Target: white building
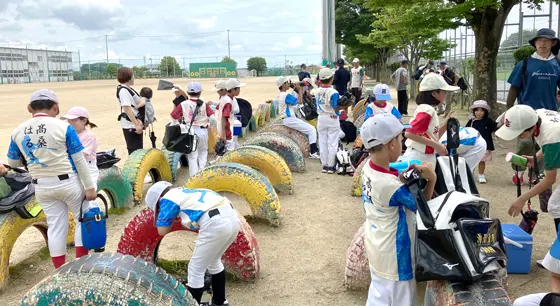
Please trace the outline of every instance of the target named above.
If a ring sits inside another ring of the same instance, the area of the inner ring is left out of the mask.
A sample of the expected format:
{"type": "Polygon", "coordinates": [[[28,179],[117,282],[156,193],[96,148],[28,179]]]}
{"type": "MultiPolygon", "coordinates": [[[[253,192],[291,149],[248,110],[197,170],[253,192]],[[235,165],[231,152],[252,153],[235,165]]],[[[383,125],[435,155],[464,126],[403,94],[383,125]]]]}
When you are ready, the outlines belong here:
{"type": "Polygon", "coordinates": [[[62,51],[1,47],[0,48],[0,84],[26,83],[35,82],[52,82],[73,81],[72,56],[72,52],[62,51]]]}

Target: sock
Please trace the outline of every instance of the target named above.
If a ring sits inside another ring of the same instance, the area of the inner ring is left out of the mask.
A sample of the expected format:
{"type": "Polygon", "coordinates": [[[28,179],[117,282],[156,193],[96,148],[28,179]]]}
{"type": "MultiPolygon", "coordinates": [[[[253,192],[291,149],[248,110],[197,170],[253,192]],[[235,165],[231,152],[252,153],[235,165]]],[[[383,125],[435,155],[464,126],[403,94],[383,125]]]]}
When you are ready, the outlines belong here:
{"type": "Polygon", "coordinates": [[[61,266],[65,264],[65,255],[61,255],[63,256],[59,256],[53,257],[51,258],[55,269],[57,269],[61,266]]]}
{"type": "Polygon", "coordinates": [[[88,253],[89,251],[82,246],[76,246],[75,250],[76,256],[76,258],[79,258],[83,256],[88,255],[88,253]]]}
{"type": "Polygon", "coordinates": [[[310,150],[311,154],[316,153],[318,151],[317,144],[315,143],[311,144],[310,145],[310,150]]]}
{"type": "Polygon", "coordinates": [[[189,291],[195,300],[200,304],[202,296],[204,292],[204,288],[192,288],[188,286],[187,287],[188,291],[189,291]]]}
{"type": "Polygon", "coordinates": [[[226,277],[225,270],[223,270],[223,271],[217,274],[213,274],[212,277],[212,287],[213,293],[212,302],[217,305],[223,305],[226,299],[226,295],[225,297],[226,291],[226,277]]]}

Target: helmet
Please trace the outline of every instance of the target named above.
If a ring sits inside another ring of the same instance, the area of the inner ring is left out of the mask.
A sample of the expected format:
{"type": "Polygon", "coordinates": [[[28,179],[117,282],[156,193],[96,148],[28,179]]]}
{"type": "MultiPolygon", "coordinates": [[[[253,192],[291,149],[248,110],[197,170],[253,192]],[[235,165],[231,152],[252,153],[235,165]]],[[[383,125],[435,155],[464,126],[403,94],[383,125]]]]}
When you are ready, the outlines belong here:
{"type": "Polygon", "coordinates": [[[145,200],[146,204],[148,208],[155,211],[156,204],[157,204],[162,194],[167,188],[172,186],[172,184],[168,182],[164,181],[159,181],[150,187],[147,192],[145,200]]]}

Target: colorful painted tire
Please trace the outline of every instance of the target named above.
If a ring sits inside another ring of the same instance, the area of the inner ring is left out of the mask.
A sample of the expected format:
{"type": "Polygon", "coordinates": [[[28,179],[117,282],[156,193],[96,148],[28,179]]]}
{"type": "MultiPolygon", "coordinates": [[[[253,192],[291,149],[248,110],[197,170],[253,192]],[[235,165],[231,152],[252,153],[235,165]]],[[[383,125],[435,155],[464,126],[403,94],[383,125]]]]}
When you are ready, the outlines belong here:
{"type": "Polygon", "coordinates": [[[309,156],[310,147],[308,138],[306,135],[299,131],[281,124],[274,124],[265,128],[262,132],[272,132],[282,134],[290,138],[295,141],[302,152],[304,156],[309,156]]]}
{"type": "Polygon", "coordinates": [[[257,118],[254,112],[250,119],[249,124],[249,130],[255,132],[257,131],[258,126],[257,122],[257,118]]]}
{"type": "Polygon", "coordinates": [[[149,174],[152,176],[153,182],[162,181],[172,182],[173,179],[170,166],[162,151],[158,149],[142,149],[133,152],[126,161],[122,170],[125,175],[132,186],[134,197],[134,201],[136,205],[142,203],[144,190],[143,189],[145,176],[149,174]]]}
{"type": "Polygon", "coordinates": [[[259,127],[264,127],[265,123],[265,105],[261,105],[263,104],[259,105],[257,109],[253,112],[253,116],[257,117],[256,118],[258,128],[259,127]]]}
{"type": "Polygon", "coordinates": [[[110,201],[113,209],[131,208],[133,205],[133,193],[131,185],[127,178],[117,166],[112,166],[111,168],[99,170],[99,177],[97,183],[97,187],[98,197],[100,197],[102,201],[110,201]],[[98,192],[103,191],[110,197],[110,199],[106,199],[98,192]]]}
{"type": "Polygon", "coordinates": [[[353,114],[353,118],[355,122],[361,114],[364,114],[367,107],[367,104],[369,100],[368,98],[364,98],[354,106],[352,110],[353,114]]]}
{"type": "Polygon", "coordinates": [[[277,191],[292,194],[293,190],[293,183],[292,174],[288,166],[282,157],[272,150],[259,146],[247,145],[238,148],[232,151],[228,152],[220,159],[220,163],[239,163],[250,167],[260,172],[266,176],[277,191]]]}
{"type": "Polygon", "coordinates": [[[366,256],[364,241],[364,228],[362,225],[355,235],[347,251],[344,285],[349,289],[356,290],[362,290],[367,289],[370,284],[371,280],[369,269],[368,260],[366,256]]]}
{"type": "Polygon", "coordinates": [[[270,113],[270,105],[268,104],[261,104],[264,105],[264,111],[265,117],[265,121],[269,122],[271,118],[270,113]]]}
{"type": "Polygon", "coordinates": [[[305,160],[302,152],[297,143],[287,136],[278,133],[268,132],[260,133],[245,143],[248,145],[255,145],[264,147],[276,152],[281,156],[282,156],[292,172],[296,172],[301,173],[305,172],[305,160]]]}
{"type": "MultiPolygon", "coordinates": [[[[27,229],[33,226],[42,233],[46,243],[47,239],[47,230],[48,226],[46,221],[46,217],[41,208],[34,198],[26,205],[27,210],[37,217],[30,219],[23,219],[17,215],[17,213],[13,211],[0,216],[0,238],[0,291],[5,288],[9,277],[9,259],[15,243],[21,234],[27,229]]],[[[75,222],[69,222],[69,227],[68,232],[67,243],[71,245],[74,241],[75,222]]],[[[69,215],[69,220],[73,220],[72,214],[69,215]]]]}
{"type": "Polygon", "coordinates": [[[278,226],[280,223],[279,215],[280,209],[280,202],[277,194],[269,180],[263,175],[250,167],[236,163],[222,163],[210,166],[199,172],[194,176],[189,179],[185,185],[186,188],[204,188],[212,190],[216,192],[230,192],[243,197],[248,204],[254,216],[261,219],[268,220],[272,226],[278,226]]]}
{"type": "Polygon", "coordinates": [[[362,195],[362,171],[364,166],[368,161],[369,163],[369,158],[366,158],[356,169],[354,174],[352,188],[351,195],[354,197],[361,197],[362,195]]]}
{"type": "MultiPolygon", "coordinates": [[[[144,209],[130,221],[128,225],[126,226],[119,242],[117,252],[123,254],[131,255],[140,258],[149,262],[155,262],[158,256],[157,252],[158,246],[163,237],[158,234],[157,229],[154,225],[154,214],[152,210],[144,209]]],[[[240,279],[248,281],[256,279],[260,274],[259,250],[257,241],[250,226],[241,215],[241,227],[236,240],[231,244],[222,257],[222,260],[227,271],[231,273],[240,279]]],[[[171,232],[176,231],[192,231],[185,228],[181,225],[180,221],[176,219],[172,226],[171,232]]]]}
{"type": "Polygon", "coordinates": [[[182,154],[166,150],[164,145],[161,149],[164,155],[170,166],[170,168],[172,175],[173,181],[176,181],[176,178],[177,172],[180,166],[180,159],[182,154]]]}
{"type": "Polygon", "coordinates": [[[209,153],[215,153],[215,146],[218,139],[218,136],[217,127],[213,126],[210,126],[208,130],[208,149],[209,153]]]}
{"type": "Polygon", "coordinates": [[[276,118],[277,113],[276,110],[275,105],[274,107],[273,100],[272,102],[271,100],[266,102],[269,106],[269,114],[270,118],[276,118]]]}
{"type": "Polygon", "coordinates": [[[20,302],[21,306],[34,305],[138,305],[146,306],[151,305],[171,305],[192,306],[199,305],[190,295],[185,287],[173,277],[153,264],[132,256],[106,253],[96,253],[71,261],[58,269],[27,292],[20,302]]]}
{"type": "Polygon", "coordinates": [[[364,122],[365,118],[365,113],[361,115],[355,120],[354,124],[358,129],[361,128],[364,122]]]}

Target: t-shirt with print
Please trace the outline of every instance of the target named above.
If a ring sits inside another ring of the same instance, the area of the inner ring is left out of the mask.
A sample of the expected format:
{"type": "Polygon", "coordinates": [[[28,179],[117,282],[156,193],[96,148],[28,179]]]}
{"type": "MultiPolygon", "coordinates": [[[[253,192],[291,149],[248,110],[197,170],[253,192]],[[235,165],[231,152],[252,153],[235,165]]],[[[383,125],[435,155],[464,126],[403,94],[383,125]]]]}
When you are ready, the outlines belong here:
{"type": "Polygon", "coordinates": [[[399,67],[395,72],[395,76],[396,90],[399,91],[406,90],[407,88],[407,82],[402,82],[402,79],[408,80],[408,73],[406,68],[402,67],[399,67]]]}
{"type": "MultiPolygon", "coordinates": [[[[414,134],[422,136],[435,141],[439,141],[439,118],[435,109],[432,105],[422,104],[416,108],[413,118],[410,122],[410,127],[407,131],[414,134]]],[[[422,153],[429,154],[435,153],[434,148],[425,145],[409,139],[407,139],[405,143],[407,147],[412,148],[422,153]]]]}
{"type": "Polygon", "coordinates": [[[517,63],[508,79],[508,83],[514,86],[523,89],[518,97],[518,103],[530,106],[534,109],[545,109],[557,111],[558,109],[557,94],[557,89],[560,85],[560,67],[554,57],[548,60],[543,60],[532,57],[528,57],[527,68],[525,82],[525,86],[523,86],[523,77],[522,71],[523,61],[517,63]]]}
{"type": "Polygon", "coordinates": [[[387,113],[391,114],[397,118],[397,119],[401,119],[402,115],[394,105],[389,102],[385,102],[384,104],[379,104],[375,102],[371,102],[373,103],[369,103],[366,109],[365,116],[365,120],[363,121],[366,121],[371,117],[375,115],[383,113],[387,113]]]}
{"type": "Polygon", "coordinates": [[[159,202],[160,209],[157,217],[156,226],[170,226],[177,217],[181,219],[181,223],[184,227],[195,230],[200,228],[198,223],[201,217],[208,211],[230,202],[215,192],[207,189],[197,189],[173,188],[166,193],[159,202]]]}
{"type": "Polygon", "coordinates": [[[98,143],[95,135],[91,130],[87,129],[85,129],[82,133],[78,134],[80,140],[84,148],[83,155],[84,153],[84,158],[88,161],[96,161],[97,159],[97,151],[98,143]]]}
{"type": "Polygon", "coordinates": [[[280,92],[278,99],[279,113],[281,117],[295,117],[296,115],[294,108],[298,101],[298,98],[293,94],[292,94],[285,92],[280,92]]]}
{"type": "Polygon", "coordinates": [[[557,112],[544,109],[538,109],[536,112],[541,119],[541,124],[538,135],[536,138],[537,143],[541,146],[543,153],[545,170],[553,170],[560,169],[560,114],[557,112]]]}
{"type": "Polygon", "coordinates": [[[77,172],[73,161],[71,155],[85,150],[74,128],[66,122],[43,114],[35,114],[34,118],[28,120],[21,124],[13,131],[7,157],[13,160],[20,160],[21,157],[25,158],[29,172],[34,179],[69,174],[77,172]]]}
{"type": "Polygon", "coordinates": [[[363,80],[365,73],[364,68],[360,66],[357,68],[352,68],[351,71],[351,76],[352,74],[351,80],[351,84],[350,88],[361,88],[363,84],[363,80]]]}
{"type": "Polygon", "coordinates": [[[314,94],[316,98],[317,107],[317,111],[319,115],[324,114],[330,114],[338,116],[340,113],[340,111],[335,111],[334,109],[338,108],[338,101],[340,97],[339,93],[331,86],[324,86],[314,91],[314,94]]]}
{"type": "MultiPolygon", "coordinates": [[[[126,91],[125,85],[121,85],[122,88],[119,90],[118,94],[121,107],[121,113],[125,113],[123,108],[127,106],[131,107],[136,118],[139,113],[137,109],[137,105],[141,102],[141,99],[136,93],[133,97],[127,89],[126,91]]],[[[120,121],[120,125],[122,129],[134,129],[135,125],[131,121],[127,120],[129,118],[124,114],[120,121]]]]}
{"type": "Polygon", "coordinates": [[[408,189],[399,179],[397,170],[393,169],[388,170],[370,162],[363,168],[362,179],[362,197],[365,214],[364,232],[366,252],[371,270],[379,277],[393,281],[406,281],[414,279],[415,262],[416,226],[416,201],[408,189]]]}

